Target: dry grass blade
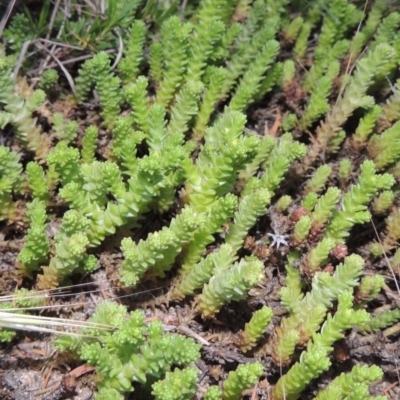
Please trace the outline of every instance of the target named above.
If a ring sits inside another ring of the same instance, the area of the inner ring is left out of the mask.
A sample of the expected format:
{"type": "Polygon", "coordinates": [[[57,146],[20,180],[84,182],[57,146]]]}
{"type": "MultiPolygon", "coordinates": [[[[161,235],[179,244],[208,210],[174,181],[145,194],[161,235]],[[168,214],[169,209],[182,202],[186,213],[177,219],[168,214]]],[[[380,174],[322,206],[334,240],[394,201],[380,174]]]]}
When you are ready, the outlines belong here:
{"type": "Polygon", "coordinates": [[[387,255],[382,244],[382,242],[380,236],[374,223],[372,219],[371,218],[371,223],[373,227],[375,234],[379,244],[380,245],[383,252],[386,263],[390,271],[394,281],[397,291],[399,294],[400,296],[400,286],[393,268],[387,255]]]}
{"type": "Polygon", "coordinates": [[[63,330],[57,330],[47,326],[52,326],[62,328],[89,328],[105,330],[110,330],[113,328],[108,325],[93,323],[89,321],[83,321],[50,317],[36,316],[18,313],[19,309],[9,309],[0,311],[0,327],[3,328],[28,331],[36,331],[48,333],[64,334],[78,336],[85,336],[83,335],[63,330]]]}
{"type": "MultiPolygon", "coordinates": [[[[41,306],[23,307],[8,308],[0,311],[0,328],[4,328],[27,331],[33,331],[46,333],[63,334],[83,337],[88,335],[84,335],[63,330],[57,330],[48,326],[62,328],[74,328],[76,329],[89,328],[101,330],[113,330],[113,326],[86,321],[77,320],[54,317],[36,316],[28,314],[22,312],[41,311],[51,309],[80,306],[90,304],[97,304],[96,302],[88,301],[79,301],[66,304],[45,305],[41,306]]],[[[71,293],[65,290],[93,284],[94,283],[65,286],[64,290],[56,289],[57,294],[50,291],[40,291],[31,293],[30,295],[24,296],[24,300],[30,300],[70,296],[76,296],[76,293],[71,293]]],[[[79,294],[86,294],[101,293],[115,289],[114,287],[109,288],[86,291],[79,294]]],[[[16,300],[14,295],[0,296],[0,304],[3,302],[13,302],[16,300]]],[[[144,292],[135,293],[119,296],[117,298],[123,298],[133,296],[144,292]]],[[[158,290],[162,288],[156,288],[152,290],[158,290]]],[[[129,289],[129,286],[124,287],[129,289]]]]}

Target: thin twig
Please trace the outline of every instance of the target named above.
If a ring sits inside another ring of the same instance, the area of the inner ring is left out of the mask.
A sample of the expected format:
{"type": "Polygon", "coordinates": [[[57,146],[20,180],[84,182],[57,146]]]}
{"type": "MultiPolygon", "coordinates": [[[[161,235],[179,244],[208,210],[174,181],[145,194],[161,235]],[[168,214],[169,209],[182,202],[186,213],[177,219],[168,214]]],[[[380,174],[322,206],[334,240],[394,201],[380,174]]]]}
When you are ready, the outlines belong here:
{"type": "Polygon", "coordinates": [[[385,77],[387,80],[389,84],[391,92],[392,91],[396,98],[400,100],[400,97],[396,88],[392,83],[386,74],[385,77]]]}
{"type": "Polygon", "coordinates": [[[83,49],[82,47],[71,45],[60,42],[56,42],[51,40],[45,39],[38,39],[40,42],[52,44],[55,46],[63,47],[71,49],[78,50],[82,51],[83,49]]]}
{"type": "Polygon", "coordinates": [[[182,333],[195,339],[200,343],[203,345],[208,346],[210,346],[210,343],[206,340],[191,329],[185,326],[179,325],[176,329],[177,331],[182,333]]]}
{"type": "MultiPolygon", "coordinates": [[[[346,67],[345,74],[345,78],[343,84],[340,89],[335,103],[335,107],[337,106],[339,102],[341,97],[343,94],[348,82],[349,78],[349,76],[352,72],[355,67],[357,59],[351,68],[352,55],[351,51],[349,57],[346,67]]],[[[363,14],[363,18],[359,22],[355,36],[360,32],[362,23],[365,17],[366,13],[366,9],[368,5],[369,0],[366,0],[364,4],[363,14]]],[[[363,51],[361,54],[365,53],[366,48],[365,47],[363,51]]],[[[352,47],[351,50],[353,50],[352,47]]]]}
{"type": "Polygon", "coordinates": [[[0,24],[0,36],[1,38],[4,29],[10,16],[16,1],[17,0],[10,0],[5,13],[2,18],[0,24]]]}
{"type": "Polygon", "coordinates": [[[118,37],[119,43],[118,53],[116,58],[112,66],[111,65],[111,70],[114,70],[117,66],[122,58],[124,46],[122,38],[120,33],[118,29],[115,29],[113,30],[118,37]]]}
{"type": "Polygon", "coordinates": [[[29,40],[25,41],[22,47],[16,64],[14,69],[13,76],[15,80],[18,75],[18,73],[22,65],[24,58],[28,48],[29,48],[30,44],[34,43],[38,40],[37,39],[35,40],[29,40]]]}
{"type": "Polygon", "coordinates": [[[61,7],[60,8],[61,12],[63,13],[65,17],[69,19],[72,15],[70,11],[71,6],[70,1],[66,1],[65,4],[65,8],[61,7]]]}
{"type": "Polygon", "coordinates": [[[51,31],[54,25],[55,20],[57,15],[61,0],[56,0],[51,17],[48,28],[48,31],[46,35],[46,39],[49,39],[51,34],[51,31]]]}
{"type": "Polygon", "coordinates": [[[78,97],[77,94],[73,78],[71,76],[63,64],[55,55],[51,54],[51,53],[47,48],[43,47],[43,50],[47,52],[53,59],[58,65],[63,72],[66,78],[75,97],[78,97]]]}
{"type": "Polygon", "coordinates": [[[85,3],[95,12],[97,12],[97,6],[94,4],[89,0],[84,0],[85,3]]]}
{"type": "MultiPolygon", "coordinates": [[[[45,39],[43,40],[49,40],[50,36],[51,30],[53,26],[56,15],[57,15],[60,3],[60,0],[57,0],[57,3],[54,8],[52,16],[52,20],[49,25],[48,32],[45,39]]],[[[42,64],[38,72],[39,77],[43,72],[45,68],[48,64],[51,58],[51,55],[47,55],[46,59],[45,60],[42,64]]],[[[63,20],[57,34],[56,39],[60,38],[65,25],[66,15],[64,14],[63,20]]],[[[58,46],[57,42],[53,42],[53,46],[50,50],[50,54],[54,55],[55,51],[58,46]]]]}
{"type": "Polygon", "coordinates": [[[400,287],[396,277],[395,273],[387,256],[385,251],[381,240],[378,232],[374,223],[372,219],[371,218],[371,223],[378,241],[384,255],[385,260],[390,271],[394,280],[395,285],[398,292],[400,295],[400,287]]]}
{"type": "MultiPolygon", "coordinates": [[[[82,61],[92,57],[94,55],[90,54],[87,54],[85,55],[73,58],[63,61],[63,65],[66,65],[80,61],[82,61]]],[[[37,74],[36,73],[41,69],[37,68],[35,69],[33,69],[27,72],[27,75],[37,74]]],[[[116,52],[116,50],[114,49],[108,49],[110,50],[105,50],[105,52],[111,54],[116,52]]],[[[48,66],[44,69],[48,69],[53,67],[52,66],[48,66]]]]}
{"type": "Polygon", "coordinates": [[[182,17],[184,16],[184,12],[188,2],[188,0],[183,0],[183,1],[180,8],[180,12],[182,17]]]}
{"type": "Polygon", "coordinates": [[[106,4],[105,0],[101,0],[100,5],[100,9],[101,15],[105,15],[106,11],[106,4]]]}

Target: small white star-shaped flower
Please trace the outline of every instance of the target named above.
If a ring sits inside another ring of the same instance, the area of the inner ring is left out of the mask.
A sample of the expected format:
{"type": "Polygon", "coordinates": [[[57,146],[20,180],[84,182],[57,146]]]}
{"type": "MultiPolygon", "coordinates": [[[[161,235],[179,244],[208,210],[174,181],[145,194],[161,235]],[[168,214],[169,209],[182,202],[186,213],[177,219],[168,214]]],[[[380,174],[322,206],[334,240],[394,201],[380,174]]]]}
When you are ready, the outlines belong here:
{"type": "Polygon", "coordinates": [[[271,248],[272,246],[273,248],[275,244],[276,246],[277,250],[281,245],[287,246],[289,245],[287,241],[287,240],[289,237],[289,235],[284,235],[277,233],[274,231],[276,233],[267,233],[268,236],[272,238],[271,248]]]}

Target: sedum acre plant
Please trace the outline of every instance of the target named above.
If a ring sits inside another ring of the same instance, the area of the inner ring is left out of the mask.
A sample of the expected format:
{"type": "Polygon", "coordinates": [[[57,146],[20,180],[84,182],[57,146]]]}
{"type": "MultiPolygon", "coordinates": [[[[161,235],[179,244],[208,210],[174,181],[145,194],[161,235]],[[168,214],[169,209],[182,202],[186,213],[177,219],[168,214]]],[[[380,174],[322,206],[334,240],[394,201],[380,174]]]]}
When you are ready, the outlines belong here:
{"type": "MultiPolygon", "coordinates": [[[[0,341],[15,344],[24,340],[15,330],[36,331],[58,335],[55,345],[64,365],[77,363],[90,374],[86,381],[65,372],[62,390],[74,391],[71,375],[101,400],[136,398],[164,400],[267,398],[275,400],[313,399],[380,399],[399,396],[394,385],[400,315],[397,302],[399,254],[399,126],[400,10],[398,4],[377,0],[364,5],[346,0],[312,2],[257,0],[144,1],[140,0],[73,2],[45,2],[39,15],[10,2],[0,27],[4,32],[0,45],[0,293],[0,341]],[[387,360],[384,340],[390,336],[394,359],[387,360]],[[92,285],[95,289],[78,294],[78,285],[92,285]],[[374,348],[377,333],[383,344],[374,348]]],[[[18,398],[20,388],[9,389],[9,398],[18,398]]],[[[60,391],[54,398],[71,396],[60,391]]],[[[1,348],[1,359],[8,359],[1,348]]]]}

